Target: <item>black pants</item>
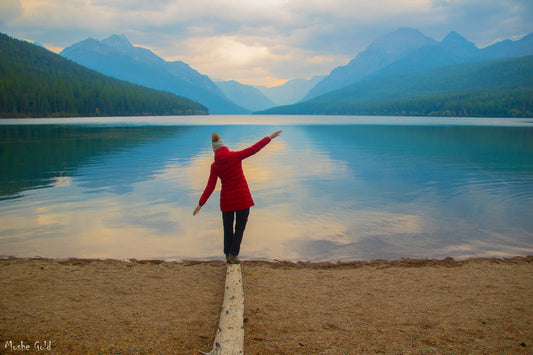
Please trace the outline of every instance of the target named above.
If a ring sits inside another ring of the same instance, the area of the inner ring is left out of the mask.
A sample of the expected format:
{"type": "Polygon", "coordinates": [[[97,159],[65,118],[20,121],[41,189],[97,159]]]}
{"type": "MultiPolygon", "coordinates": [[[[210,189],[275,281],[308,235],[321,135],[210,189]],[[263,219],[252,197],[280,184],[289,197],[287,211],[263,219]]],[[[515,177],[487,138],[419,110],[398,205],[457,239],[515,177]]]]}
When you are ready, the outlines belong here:
{"type": "Polygon", "coordinates": [[[249,208],[245,209],[236,211],[226,212],[222,212],[224,232],[224,254],[231,254],[236,256],[239,255],[241,242],[242,242],[243,234],[245,229],[249,214],[249,208]],[[235,228],[234,225],[234,219],[235,221],[235,228]]]}

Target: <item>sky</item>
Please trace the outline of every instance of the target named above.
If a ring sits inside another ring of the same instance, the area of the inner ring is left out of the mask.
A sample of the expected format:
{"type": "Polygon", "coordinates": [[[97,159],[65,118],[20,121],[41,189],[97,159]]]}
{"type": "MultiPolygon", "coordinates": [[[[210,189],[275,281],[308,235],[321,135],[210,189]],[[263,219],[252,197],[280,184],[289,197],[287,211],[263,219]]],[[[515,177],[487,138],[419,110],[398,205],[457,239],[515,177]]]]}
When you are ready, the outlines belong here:
{"type": "Polygon", "coordinates": [[[148,48],[167,61],[180,60],[213,79],[233,80],[252,85],[276,86],[295,78],[310,78],[315,75],[327,75],[337,66],[346,64],[375,39],[403,27],[416,28],[426,35],[440,41],[451,31],[457,32],[481,48],[504,39],[516,40],[533,31],[533,1],[529,0],[149,0],[0,0],[0,31],[16,38],[39,43],[58,53],[63,48],[90,37],[100,40],[114,34],[124,34],[134,45],[148,48]]]}

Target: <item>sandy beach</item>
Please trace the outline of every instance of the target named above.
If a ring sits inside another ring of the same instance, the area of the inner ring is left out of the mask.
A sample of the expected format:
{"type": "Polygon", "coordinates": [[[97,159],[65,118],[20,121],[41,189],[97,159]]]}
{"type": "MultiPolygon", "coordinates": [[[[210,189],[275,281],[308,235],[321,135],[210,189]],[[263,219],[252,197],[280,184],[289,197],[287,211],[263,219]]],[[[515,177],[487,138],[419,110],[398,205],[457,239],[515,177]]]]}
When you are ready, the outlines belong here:
{"type": "MultiPolygon", "coordinates": [[[[358,262],[338,264],[243,261],[242,268],[245,297],[245,352],[249,354],[376,354],[533,354],[533,257],[504,259],[438,260],[410,260],[358,262]]],[[[212,348],[223,297],[226,265],[223,261],[186,262],[91,260],[3,259],[0,263],[0,353],[109,354],[197,354],[212,348]]]]}

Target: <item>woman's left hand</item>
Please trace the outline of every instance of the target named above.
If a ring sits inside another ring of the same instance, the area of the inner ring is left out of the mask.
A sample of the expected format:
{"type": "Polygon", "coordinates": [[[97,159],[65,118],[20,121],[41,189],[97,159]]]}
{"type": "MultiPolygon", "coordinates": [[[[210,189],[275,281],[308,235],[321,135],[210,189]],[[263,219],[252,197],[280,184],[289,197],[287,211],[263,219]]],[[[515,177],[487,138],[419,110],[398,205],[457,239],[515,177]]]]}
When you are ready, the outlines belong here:
{"type": "Polygon", "coordinates": [[[280,130],[281,131],[277,131],[270,135],[269,138],[272,139],[276,138],[277,137],[281,134],[282,131],[280,130]]]}

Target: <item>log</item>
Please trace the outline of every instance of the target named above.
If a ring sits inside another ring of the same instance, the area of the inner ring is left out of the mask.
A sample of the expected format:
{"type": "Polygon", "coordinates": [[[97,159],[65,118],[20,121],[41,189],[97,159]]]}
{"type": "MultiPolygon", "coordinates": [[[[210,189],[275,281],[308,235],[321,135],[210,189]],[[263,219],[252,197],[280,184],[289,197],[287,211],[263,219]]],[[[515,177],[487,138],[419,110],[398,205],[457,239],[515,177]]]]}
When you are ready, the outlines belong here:
{"type": "Polygon", "coordinates": [[[225,355],[236,355],[243,354],[244,342],[244,329],[243,325],[244,309],[244,295],[242,281],[241,264],[228,264],[226,275],[224,298],[218,327],[212,351],[208,354],[225,355]]]}

